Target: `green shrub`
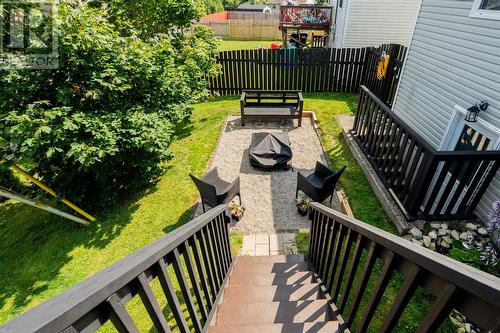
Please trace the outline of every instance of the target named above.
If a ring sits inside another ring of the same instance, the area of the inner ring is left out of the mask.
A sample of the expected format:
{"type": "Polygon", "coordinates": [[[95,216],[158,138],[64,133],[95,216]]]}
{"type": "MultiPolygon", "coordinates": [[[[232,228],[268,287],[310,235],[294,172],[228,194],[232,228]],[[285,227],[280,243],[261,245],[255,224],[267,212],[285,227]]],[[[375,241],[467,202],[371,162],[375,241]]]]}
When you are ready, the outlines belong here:
{"type": "Polygon", "coordinates": [[[4,120],[1,128],[3,137],[9,144],[9,154],[13,154],[19,159],[32,162],[35,172],[48,184],[69,199],[94,212],[96,208],[110,206],[122,195],[147,185],[163,172],[162,163],[172,157],[169,148],[175,126],[189,117],[192,111],[191,103],[202,99],[206,94],[206,82],[200,79],[217,71],[213,55],[216,44],[209,30],[200,26],[191,33],[178,34],[174,37],[165,35],[141,38],[132,30],[126,35],[109,20],[107,7],[91,8],[80,5],[76,8],[61,2],[60,17],[65,18],[58,22],[60,68],[56,70],[20,70],[3,73],[0,79],[0,115],[4,120]]]}

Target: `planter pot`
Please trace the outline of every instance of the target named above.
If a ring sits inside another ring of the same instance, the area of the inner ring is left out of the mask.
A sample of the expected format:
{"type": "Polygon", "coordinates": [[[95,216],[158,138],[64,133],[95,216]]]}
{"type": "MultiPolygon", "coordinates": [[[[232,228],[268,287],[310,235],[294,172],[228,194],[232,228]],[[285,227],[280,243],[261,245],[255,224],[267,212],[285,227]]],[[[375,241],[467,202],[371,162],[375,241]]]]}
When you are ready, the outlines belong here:
{"type": "Polygon", "coordinates": [[[301,216],[306,216],[308,212],[308,208],[304,209],[300,207],[297,207],[298,211],[301,216]]]}
{"type": "Polygon", "coordinates": [[[235,222],[239,222],[243,216],[244,214],[243,212],[240,216],[236,216],[232,214],[231,215],[232,220],[237,221],[235,222]]]}

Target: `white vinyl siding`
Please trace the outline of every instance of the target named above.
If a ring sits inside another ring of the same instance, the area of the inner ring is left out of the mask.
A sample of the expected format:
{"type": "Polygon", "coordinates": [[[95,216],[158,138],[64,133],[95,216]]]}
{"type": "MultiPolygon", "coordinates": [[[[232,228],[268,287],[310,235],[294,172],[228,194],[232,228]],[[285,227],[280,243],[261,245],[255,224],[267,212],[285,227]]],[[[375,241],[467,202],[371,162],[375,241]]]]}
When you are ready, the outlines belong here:
{"type": "MultiPolygon", "coordinates": [[[[489,108],[480,114],[480,118],[500,129],[500,21],[469,17],[473,4],[473,0],[423,0],[405,65],[393,110],[415,130],[428,140],[434,147],[438,148],[442,140],[456,104],[466,109],[479,100],[485,100],[490,104],[489,108]]],[[[498,172],[495,178],[484,195],[476,211],[481,220],[485,221],[491,209],[492,202],[500,197],[500,176],[498,172]]]]}
{"type": "Polygon", "coordinates": [[[355,47],[378,46],[382,44],[394,43],[408,46],[420,5],[421,0],[351,0],[347,9],[347,23],[345,27],[344,37],[339,47],[355,47]]]}
{"type": "Polygon", "coordinates": [[[344,31],[345,19],[347,4],[348,1],[357,1],[355,0],[343,0],[343,4],[342,8],[338,8],[337,16],[336,17],[335,32],[334,36],[333,45],[336,48],[341,48],[342,46],[343,35],[344,31]]]}

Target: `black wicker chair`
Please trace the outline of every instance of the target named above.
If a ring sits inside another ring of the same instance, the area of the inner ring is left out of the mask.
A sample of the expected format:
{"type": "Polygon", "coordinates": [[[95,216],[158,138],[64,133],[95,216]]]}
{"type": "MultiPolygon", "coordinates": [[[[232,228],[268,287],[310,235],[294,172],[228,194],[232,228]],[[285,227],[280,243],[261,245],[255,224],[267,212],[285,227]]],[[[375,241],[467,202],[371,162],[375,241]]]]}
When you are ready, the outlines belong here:
{"type": "Polygon", "coordinates": [[[330,195],[330,204],[331,204],[336,184],[344,171],[346,166],[335,172],[320,162],[317,162],[315,170],[307,174],[300,172],[297,175],[296,199],[298,196],[298,191],[301,190],[314,201],[319,202],[323,202],[330,195]]]}
{"type": "Polygon", "coordinates": [[[197,187],[200,193],[203,210],[205,213],[205,204],[206,204],[213,208],[220,204],[230,202],[237,194],[241,205],[240,184],[240,180],[238,176],[231,184],[219,178],[217,168],[214,168],[207,173],[204,177],[200,179],[190,173],[190,176],[197,187]]]}

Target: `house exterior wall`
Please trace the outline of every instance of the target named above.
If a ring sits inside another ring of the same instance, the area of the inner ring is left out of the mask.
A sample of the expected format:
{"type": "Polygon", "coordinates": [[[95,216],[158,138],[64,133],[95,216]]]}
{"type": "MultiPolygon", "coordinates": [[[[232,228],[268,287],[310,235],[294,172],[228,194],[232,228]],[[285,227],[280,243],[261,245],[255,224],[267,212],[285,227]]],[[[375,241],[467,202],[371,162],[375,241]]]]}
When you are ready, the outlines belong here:
{"type": "MultiPolygon", "coordinates": [[[[344,23],[346,14],[346,10],[348,3],[352,0],[343,0],[343,3],[342,8],[335,7],[337,12],[336,13],[336,20],[334,28],[335,29],[333,41],[333,47],[337,48],[341,48],[342,46],[342,39],[344,32],[344,23]]],[[[333,0],[331,4],[331,5],[336,6],[339,0],[333,0]]]]}
{"type": "MultiPolygon", "coordinates": [[[[479,100],[486,100],[490,105],[488,109],[480,114],[480,118],[497,128],[500,128],[500,20],[468,17],[473,5],[473,0],[424,0],[417,21],[413,37],[401,78],[393,111],[437,149],[444,138],[446,129],[452,117],[455,105],[467,108],[479,100]]],[[[491,209],[492,202],[496,199],[500,199],[500,173],[497,174],[477,207],[476,213],[481,220],[485,221],[491,209]]]]}
{"type": "Polygon", "coordinates": [[[338,42],[334,42],[334,47],[355,47],[378,46],[382,44],[394,43],[408,46],[411,38],[411,35],[420,6],[421,0],[379,0],[375,1],[371,0],[344,0],[344,8],[339,9],[339,14],[343,11],[342,15],[337,16],[337,30],[336,37],[343,35],[343,38],[338,38],[338,42]]]}

